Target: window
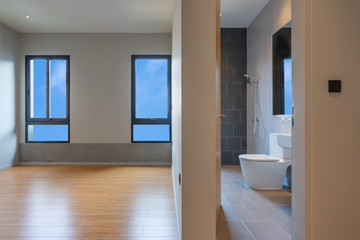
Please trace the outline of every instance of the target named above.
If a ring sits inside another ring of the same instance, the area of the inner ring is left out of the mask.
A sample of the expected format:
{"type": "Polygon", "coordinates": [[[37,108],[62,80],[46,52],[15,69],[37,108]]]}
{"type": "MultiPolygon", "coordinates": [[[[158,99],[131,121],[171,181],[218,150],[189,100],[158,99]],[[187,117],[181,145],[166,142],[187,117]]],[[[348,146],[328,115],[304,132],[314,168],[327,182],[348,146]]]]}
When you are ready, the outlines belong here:
{"type": "Polygon", "coordinates": [[[26,136],[25,142],[70,142],[69,115],[69,56],[25,56],[26,72],[26,136]]]}
{"type": "Polygon", "coordinates": [[[285,115],[291,115],[292,113],[292,59],[288,58],[286,58],[283,60],[284,78],[284,99],[285,105],[284,103],[285,111],[285,115]]]}
{"type": "Polygon", "coordinates": [[[133,55],[132,58],[132,142],[171,142],[171,55],[133,55]]]}

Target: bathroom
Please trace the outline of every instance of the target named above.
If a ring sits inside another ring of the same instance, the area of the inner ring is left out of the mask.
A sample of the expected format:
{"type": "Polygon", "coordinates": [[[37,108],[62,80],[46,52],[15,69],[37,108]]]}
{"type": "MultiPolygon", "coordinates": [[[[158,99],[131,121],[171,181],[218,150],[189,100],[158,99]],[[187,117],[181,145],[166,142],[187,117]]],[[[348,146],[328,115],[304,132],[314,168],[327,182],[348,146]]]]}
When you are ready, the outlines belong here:
{"type": "Polygon", "coordinates": [[[247,5],[242,1],[238,2],[236,6],[228,0],[221,0],[221,107],[222,123],[221,130],[222,194],[222,210],[219,217],[218,232],[219,239],[291,239],[291,162],[292,102],[291,17],[291,0],[259,0],[247,5]],[[248,22],[244,21],[241,17],[252,13],[254,17],[248,22]]]}

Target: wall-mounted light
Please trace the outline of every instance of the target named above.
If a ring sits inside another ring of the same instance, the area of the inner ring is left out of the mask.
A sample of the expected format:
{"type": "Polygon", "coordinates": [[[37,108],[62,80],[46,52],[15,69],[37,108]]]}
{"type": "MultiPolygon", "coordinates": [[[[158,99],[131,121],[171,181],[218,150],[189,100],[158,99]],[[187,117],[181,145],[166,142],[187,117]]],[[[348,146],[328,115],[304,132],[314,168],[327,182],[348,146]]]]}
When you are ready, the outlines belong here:
{"type": "Polygon", "coordinates": [[[222,16],[222,13],[220,13],[220,16],[222,16]]]}
{"type": "Polygon", "coordinates": [[[28,15],[25,16],[26,19],[30,19],[30,16],[28,15]]]}

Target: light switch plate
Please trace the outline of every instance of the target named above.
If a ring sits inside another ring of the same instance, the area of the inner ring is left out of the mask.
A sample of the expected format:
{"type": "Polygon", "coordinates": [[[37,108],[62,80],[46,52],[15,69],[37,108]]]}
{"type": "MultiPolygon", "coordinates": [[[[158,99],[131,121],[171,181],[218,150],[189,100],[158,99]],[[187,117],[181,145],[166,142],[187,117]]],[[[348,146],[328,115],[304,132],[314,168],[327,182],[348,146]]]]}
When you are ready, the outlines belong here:
{"type": "Polygon", "coordinates": [[[342,88],[341,90],[341,80],[329,80],[328,83],[328,91],[331,93],[337,92],[341,92],[342,88]]]}

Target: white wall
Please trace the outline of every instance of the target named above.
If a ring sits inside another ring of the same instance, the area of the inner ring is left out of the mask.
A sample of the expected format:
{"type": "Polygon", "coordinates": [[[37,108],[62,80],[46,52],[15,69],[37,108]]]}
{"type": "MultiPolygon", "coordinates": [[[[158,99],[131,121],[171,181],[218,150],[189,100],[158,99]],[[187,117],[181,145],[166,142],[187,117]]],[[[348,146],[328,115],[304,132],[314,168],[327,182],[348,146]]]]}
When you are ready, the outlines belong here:
{"type": "Polygon", "coordinates": [[[217,191],[217,173],[220,169],[220,158],[217,162],[216,147],[216,127],[219,122],[219,103],[217,106],[217,96],[220,92],[220,84],[217,72],[220,56],[220,49],[219,36],[220,32],[219,18],[219,0],[176,0],[175,5],[173,28],[173,153],[173,175],[179,225],[179,233],[180,239],[190,239],[207,240],[216,239],[216,225],[217,191]],[[178,185],[178,172],[182,172],[182,186],[178,185]]]}
{"type": "MultiPolygon", "coordinates": [[[[70,139],[72,143],[131,143],[131,54],[171,54],[171,34],[21,34],[21,41],[21,79],[25,79],[24,68],[25,55],[70,55],[70,139]]],[[[20,94],[20,129],[19,142],[25,142],[25,113],[25,94],[20,94]]],[[[25,81],[20,81],[20,93],[24,92],[25,81]]]]}
{"type": "Polygon", "coordinates": [[[358,185],[360,178],[358,171],[360,167],[359,154],[357,150],[360,143],[359,137],[360,129],[360,110],[358,106],[360,99],[359,63],[360,59],[360,30],[358,26],[360,19],[358,12],[360,8],[360,1],[314,0],[300,0],[293,3],[293,45],[294,67],[293,71],[295,112],[294,145],[295,157],[293,177],[294,181],[293,192],[293,221],[294,225],[293,238],[297,240],[305,239],[310,240],[360,239],[359,219],[360,215],[358,204],[360,200],[360,194],[358,185]],[[327,90],[327,83],[328,79],[342,79],[342,93],[330,94],[327,90]]]}
{"type": "Polygon", "coordinates": [[[16,83],[18,66],[17,62],[19,37],[17,33],[4,25],[0,23],[0,169],[7,168],[17,163],[17,137],[16,114],[16,108],[17,102],[16,98],[17,92],[17,85],[16,83]]]}
{"type": "Polygon", "coordinates": [[[172,154],[172,173],[174,190],[176,209],[178,227],[179,239],[181,239],[182,219],[182,195],[181,186],[179,183],[179,174],[181,174],[182,162],[182,120],[181,116],[182,112],[182,88],[181,53],[182,49],[181,42],[181,0],[176,0],[174,6],[173,26],[172,45],[172,106],[173,104],[172,113],[172,137],[173,141],[172,154]]]}
{"type": "Polygon", "coordinates": [[[311,61],[311,84],[306,89],[311,95],[310,121],[311,127],[311,168],[312,177],[311,194],[313,239],[360,239],[360,230],[359,226],[360,212],[359,206],[360,198],[359,184],[360,180],[360,157],[359,153],[360,139],[360,45],[360,30],[359,26],[360,18],[359,12],[360,8],[360,2],[355,0],[344,1],[330,0],[311,0],[311,29],[306,29],[311,32],[311,56],[306,60],[311,61]],[[328,79],[342,79],[342,93],[328,93],[328,79]]]}
{"type": "Polygon", "coordinates": [[[310,240],[311,218],[311,206],[310,202],[311,194],[311,149],[311,121],[310,110],[311,97],[309,89],[309,84],[311,76],[311,62],[309,58],[311,51],[310,45],[311,33],[310,25],[311,21],[309,3],[312,0],[297,0],[292,2],[292,35],[293,87],[293,102],[295,110],[294,112],[295,124],[293,130],[293,141],[292,184],[292,235],[294,240],[310,240]]]}
{"type": "Polygon", "coordinates": [[[219,119],[217,105],[217,98],[219,79],[217,79],[217,56],[219,44],[217,41],[219,32],[217,22],[219,17],[219,0],[182,0],[181,12],[182,61],[181,65],[182,69],[182,177],[182,238],[188,240],[192,239],[203,240],[209,240],[216,239],[216,227],[217,187],[216,183],[217,159],[216,143],[217,139],[216,129],[219,119]]]}
{"type": "Polygon", "coordinates": [[[253,21],[248,28],[247,33],[247,47],[248,45],[247,58],[248,74],[252,75],[255,79],[259,81],[259,100],[261,112],[261,122],[258,128],[258,133],[254,136],[252,135],[253,129],[252,119],[254,115],[254,92],[255,86],[248,87],[247,96],[247,107],[248,111],[247,118],[247,140],[249,153],[260,153],[269,154],[269,133],[287,133],[291,132],[291,117],[283,115],[273,116],[272,63],[272,35],[291,20],[291,0],[271,0],[268,4],[253,21]]]}

